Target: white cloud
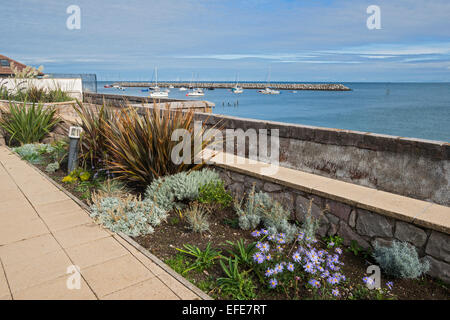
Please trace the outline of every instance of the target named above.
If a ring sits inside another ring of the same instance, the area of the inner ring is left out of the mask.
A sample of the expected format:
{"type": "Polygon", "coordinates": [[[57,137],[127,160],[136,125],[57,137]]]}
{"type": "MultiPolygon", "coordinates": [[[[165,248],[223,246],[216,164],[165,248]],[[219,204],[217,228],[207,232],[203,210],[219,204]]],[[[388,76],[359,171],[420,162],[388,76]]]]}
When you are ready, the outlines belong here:
{"type": "Polygon", "coordinates": [[[203,55],[191,55],[175,56],[176,58],[197,59],[206,59],[229,60],[250,59],[260,59],[277,60],[291,58],[314,58],[318,56],[312,55],[308,55],[286,54],[205,54],[203,55]]]}

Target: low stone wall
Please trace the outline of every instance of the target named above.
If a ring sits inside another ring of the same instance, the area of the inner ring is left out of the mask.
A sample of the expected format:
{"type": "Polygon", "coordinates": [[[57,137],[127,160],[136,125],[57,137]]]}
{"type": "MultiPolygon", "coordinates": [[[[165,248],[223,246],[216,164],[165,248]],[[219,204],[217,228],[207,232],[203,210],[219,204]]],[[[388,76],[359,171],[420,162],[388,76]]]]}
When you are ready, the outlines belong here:
{"type": "Polygon", "coordinates": [[[214,167],[220,174],[224,180],[227,188],[235,197],[240,198],[254,186],[256,191],[263,191],[279,202],[292,213],[292,219],[302,222],[308,210],[311,198],[313,200],[312,209],[312,216],[320,219],[321,223],[318,232],[320,236],[338,235],[344,239],[344,244],[349,245],[353,239],[362,247],[366,249],[373,247],[376,240],[382,245],[389,245],[393,240],[406,241],[413,245],[417,250],[419,255],[430,262],[430,269],[428,274],[436,278],[439,278],[450,284],[450,235],[422,227],[366,210],[358,208],[330,199],[321,197],[267,181],[218,167],[214,167]]]}
{"type": "MultiPolygon", "coordinates": [[[[259,130],[267,129],[269,134],[272,129],[279,129],[280,153],[279,166],[295,169],[397,194],[448,206],[450,206],[450,143],[445,142],[417,139],[355,131],[335,129],[258,120],[211,114],[203,114],[198,113],[195,118],[208,126],[219,125],[225,129],[259,130]]],[[[257,143],[247,143],[247,147],[251,144],[253,148],[257,148],[257,143]]]]}
{"type": "Polygon", "coordinates": [[[163,98],[159,99],[155,99],[144,97],[109,94],[101,94],[84,92],[83,95],[83,101],[88,103],[100,105],[104,104],[115,107],[122,107],[130,105],[135,106],[144,106],[151,107],[156,105],[162,107],[167,105],[171,108],[185,110],[193,110],[196,112],[210,113],[215,105],[211,102],[207,101],[199,101],[163,98]]]}

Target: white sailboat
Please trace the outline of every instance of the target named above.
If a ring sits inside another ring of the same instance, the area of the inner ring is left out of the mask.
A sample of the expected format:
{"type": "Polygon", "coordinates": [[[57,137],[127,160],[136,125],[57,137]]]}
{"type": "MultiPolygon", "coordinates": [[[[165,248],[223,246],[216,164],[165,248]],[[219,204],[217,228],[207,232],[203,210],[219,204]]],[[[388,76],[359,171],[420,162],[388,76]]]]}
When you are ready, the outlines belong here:
{"type": "Polygon", "coordinates": [[[259,93],[266,94],[272,94],[272,95],[276,94],[280,94],[280,91],[272,89],[269,87],[265,87],[267,88],[258,91],[259,93]]]}
{"type": "Polygon", "coordinates": [[[155,85],[153,88],[152,86],[153,92],[150,93],[150,97],[153,98],[168,98],[168,94],[169,92],[167,90],[163,91],[162,92],[158,86],[157,69],[155,66],[155,85]]]}
{"type": "MultiPolygon", "coordinates": [[[[193,88],[192,91],[187,93],[186,96],[203,96],[205,95],[203,89],[196,87],[198,88],[193,88]]],[[[191,80],[190,87],[192,87],[192,82],[191,80]]],[[[194,77],[194,73],[193,75],[192,79],[194,77]]]]}
{"type": "Polygon", "coordinates": [[[270,88],[270,78],[271,68],[269,67],[268,79],[266,88],[261,90],[258,90],[259,93],[264,94],[268,94],[273,95],[280,94],[280,92],[279,90],[275,90],[270,88]]]}
{"type": "Polygon", "coordinates": [[[197,89],[193,89],[191,92],[187,93],[186,97],[187,96],[203,96],[205,95],[202,89],[200,88],[195,88],[197,89]]]}
{"type": "Polygon", "coordinates": [[[236,85],[232,88],[232,92],[236,94],[240,94],[244,92],[242,91],[244,91],[242,87],[240,87],[238,83],[239,77],[240,76],[237,76],[236,85]]]}

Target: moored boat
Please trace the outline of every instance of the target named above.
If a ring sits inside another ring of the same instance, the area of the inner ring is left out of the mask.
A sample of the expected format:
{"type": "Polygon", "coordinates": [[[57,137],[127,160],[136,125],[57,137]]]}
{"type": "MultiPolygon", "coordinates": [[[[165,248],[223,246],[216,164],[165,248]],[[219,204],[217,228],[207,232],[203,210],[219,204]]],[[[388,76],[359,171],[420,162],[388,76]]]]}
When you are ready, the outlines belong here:
{"type": "Polygon", "coordinates": [[[197,89],[192,89],[194,90],[186,94],[186,96],[204,96],[204,93],[202,89],[200,88],[195,88],[197,89]]]}
{"type": "Polygon", "coordinates": [[[270,95],[280,94],[280,91],[272,89],[269,87],[264,88],[266,89],[258,90],[259,93],[266,94],[272,94],[270,95]]]}

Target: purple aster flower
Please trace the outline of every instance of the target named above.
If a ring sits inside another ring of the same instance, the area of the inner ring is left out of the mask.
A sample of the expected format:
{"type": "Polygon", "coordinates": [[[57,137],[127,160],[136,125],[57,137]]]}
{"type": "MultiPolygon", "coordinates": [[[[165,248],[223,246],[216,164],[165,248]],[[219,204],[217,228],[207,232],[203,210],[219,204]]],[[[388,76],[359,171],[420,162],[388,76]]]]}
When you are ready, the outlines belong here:
{"type": "Polygon", "coordinates": [[[339,255],[343,253],[341,252],[343,252],[341,248],[336,248],[335,250],[339,255]]]}
{"type": "Polygon", "coordinates": [[[308,283],[315,288],[320,288],[320,282],[315,279],[311,279],[308,283]]]}
{"type": "Polygon", "coordinates": [[[272,276],[274,274],[274,270],[269,268],[268,268],[265,273],[265,276],[268,277],[272,276]]]}
{"type": "Polygon", "coordinates": [[[271,254],[267,254],[265,257],[265,258],[267,261],[271,261],[272,259],[272,258],[271,254]]]}
{"type": "Polygon", "coordinates": [[[314,268],[313,264],[309,263],[308,263],[304,265],[304,270],[309,273],[313,274],[317,271],[314,268]]]}
{"type": "Polygon", "coordinates": [[[393,286],[393,282],[391,281],[387,282],[386,283],[386,284],[390,291],[391,289],[392,291],[393,286]]]}
{"type": "Polygon", "coordinates": [[[258,263],[259,264],[263,263],[265,259],[265,256],[259,252],[258,252],[253,255],[253,257],[254,261],[258,263]]]}
{"type": "Polygon", "coordinates": [[[282,263],[275,265],[275,268],[274,268],[276,271],[276,273],[280,273],[283,272],[284,267],[282,263]]]}
{"type": "Polygon", "coordinates": [[[334,277],[329,277],[327,280],[327,282],[333,285],[338,283],[339,282],[337,278],[333,276],[334,277]]]}
{"type": "Polygon", "coordinates": [[[275,288],[278,284],[277,280],[274,278],[272,278],[269,282],[269,284],[271,288],[275,288]]]}
{"type": "Polygon", "coordinates": [[[330,276],[330,272],[327,270],[325,270],[321,275],[322,278],[326,278],[330,276]]]}
{"type": "Polygon", "coordinates": [[[373,279],[368,277],[364,277],[363,280],[363,282],[367,285],[372,285],[374,284],[374,280],[373,279]]]}
{"type": "Polygon", "coordinates": [[[261,234],[262,233],[258,230],[253,231],[251,234],[253,237],[259,237],[261,234]]]}
{"type": "Polygon", "coordinates": [[[332,291],[332,295],[336,297],[340,296],[339,295],[339,290],[337,289],[333,289],[332,291]]]}
{"type": "Polygon", "coordinates": [[[261,252],[266,252],[270,250],[270,245],[266,242],[265,242],[261,244],[259,248],[261,252]]]}
{"type": "Polygon", "coordinates": [[[299,262],[301,261],[301,257],[299,252],[295,252],[292,257],[292,258],[295,262],[299,262]]]}
{"type": "Polygon", "coordinates": [[[287,269],[292,272],[294,271],[294,265],[292,263],[288,263],[287,265],[287,269]]]}

